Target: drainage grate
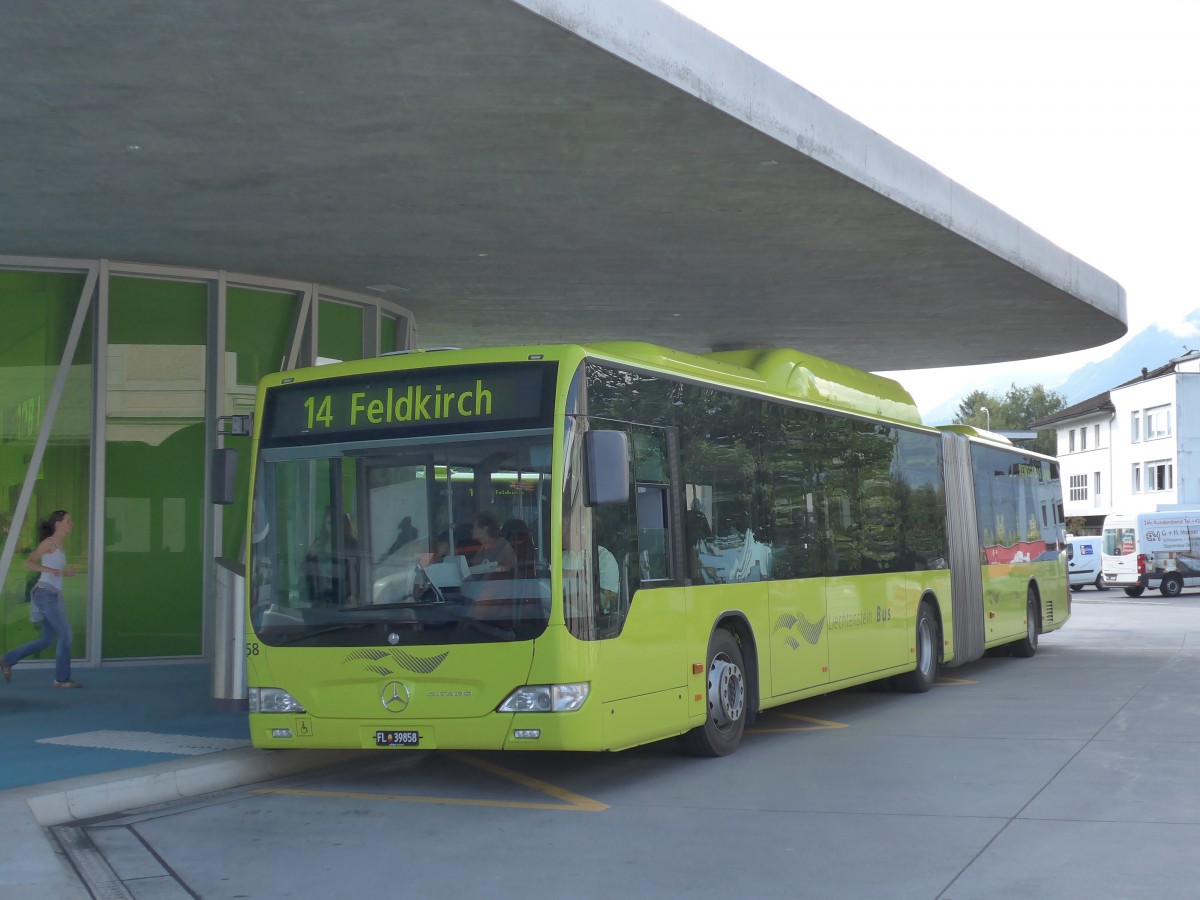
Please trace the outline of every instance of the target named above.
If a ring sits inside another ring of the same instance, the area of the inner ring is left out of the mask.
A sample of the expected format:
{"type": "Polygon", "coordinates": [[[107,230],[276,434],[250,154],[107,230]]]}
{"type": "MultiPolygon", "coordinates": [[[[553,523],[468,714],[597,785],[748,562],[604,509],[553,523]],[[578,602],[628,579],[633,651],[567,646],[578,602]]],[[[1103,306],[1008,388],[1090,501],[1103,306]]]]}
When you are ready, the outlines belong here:
{"type": "Polygon", "coordinates": [[[37,743],[115,750],[136,751],[187,756],[198,755],[249,746],[249,740],[231,739],[132,731],[108,731],[102,730],[50,738],[38,739],[37,743]]]}
{"type": "Polygon", "coordinates": [[[77,873],[92,897],[98,900],[133,900],[133,897],[82,828],[70,826],[55,826],[51,831],[75,868],[77,873]]]}

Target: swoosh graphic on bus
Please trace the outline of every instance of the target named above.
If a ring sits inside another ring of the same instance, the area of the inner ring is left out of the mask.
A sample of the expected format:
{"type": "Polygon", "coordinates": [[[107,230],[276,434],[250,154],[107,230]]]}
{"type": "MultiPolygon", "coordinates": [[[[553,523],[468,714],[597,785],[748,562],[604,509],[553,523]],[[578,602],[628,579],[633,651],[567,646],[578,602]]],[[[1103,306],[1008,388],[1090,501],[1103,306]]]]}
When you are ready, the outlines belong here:
{"type": "MultiPolygon", "coordinates": [[[[816,645],[820,638],[826,618],[822,617],[817,623],[810,622],[802,615],[796,616],[789,613],[783,613],[778,616],[772,630],[773,634],[781,630],[791,631],[794,627],[809,645],[816,645]]],[[[799,648],[799,643],[789,634],[784,643],[794,650],[799,648]]]]}
{"type": "MultiPolygon", "coordinates": [[[[417,674],[430,674],[440,666],[449,655],[449,650],[432,657],[419,657],[402,650],[385,651],[374,648],[365,648],[351,653],[343,660],[343,664],[358,660],[364,660],[376,663],[386,659],[404,669],[417,674]]],[[[382,665],[367,665],[367,670],[383,675],[393,674],[391,670],[382,665]]]]}

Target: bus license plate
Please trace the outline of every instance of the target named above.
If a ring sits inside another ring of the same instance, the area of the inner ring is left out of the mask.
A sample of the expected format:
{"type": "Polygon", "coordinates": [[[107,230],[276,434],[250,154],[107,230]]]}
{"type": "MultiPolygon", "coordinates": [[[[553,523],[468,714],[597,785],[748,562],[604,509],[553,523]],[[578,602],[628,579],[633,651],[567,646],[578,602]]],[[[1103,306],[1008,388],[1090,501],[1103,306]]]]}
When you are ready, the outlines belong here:
{"type": "Polygon", "coordinates": [[[415,731],[376,731],[375,736],[376,746],[402,746],[415,747],[419,745],[419,732],[415,731]]]}

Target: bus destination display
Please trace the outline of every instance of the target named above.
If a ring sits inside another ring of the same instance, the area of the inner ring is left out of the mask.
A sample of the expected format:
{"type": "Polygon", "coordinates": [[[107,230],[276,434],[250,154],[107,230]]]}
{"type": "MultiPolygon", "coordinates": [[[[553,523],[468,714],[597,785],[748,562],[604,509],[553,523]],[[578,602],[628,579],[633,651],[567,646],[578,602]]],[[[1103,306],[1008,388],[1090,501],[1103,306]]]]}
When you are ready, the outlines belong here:
{"type": "Polygon", "coordinates": [[[352,434],[366,436],[373,432],[404,432],[460,426],[494,428],[501,423],[514,427],[527,427],[548,423],[552,407],[553,372],[545,363],[377,373],[282,386],[268,391],[264,416],[263,438],[267,443],[288,442],[294,438],[341,440],[352,434]]]}

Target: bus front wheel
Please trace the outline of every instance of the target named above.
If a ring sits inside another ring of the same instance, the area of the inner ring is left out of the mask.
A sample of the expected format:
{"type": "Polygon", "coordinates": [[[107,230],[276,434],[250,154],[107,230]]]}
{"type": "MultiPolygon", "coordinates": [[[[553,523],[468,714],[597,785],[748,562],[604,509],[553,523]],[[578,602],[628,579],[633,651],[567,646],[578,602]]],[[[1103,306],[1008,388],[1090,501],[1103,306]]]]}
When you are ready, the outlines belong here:
{"type": "Polygon", "coordinates": [[[1184,585],[1182,577],[1177,574],[1170,574],[1163,577],[1160,584],[1160,593],[1165,597],[1177,597],[1182,593],[1184,585]]]}
{"type": "Polygon", "coordinates": [[[737,641],[731,632],[719,627],[713,634],[708,650],[706,698],[709,712],[704,724],[693,729],[682,736],[682,745],[685,752],[695,756],[715,757],[729,755],[739,746],[746,720],[747,685],[742,654],[737,641]]]}

